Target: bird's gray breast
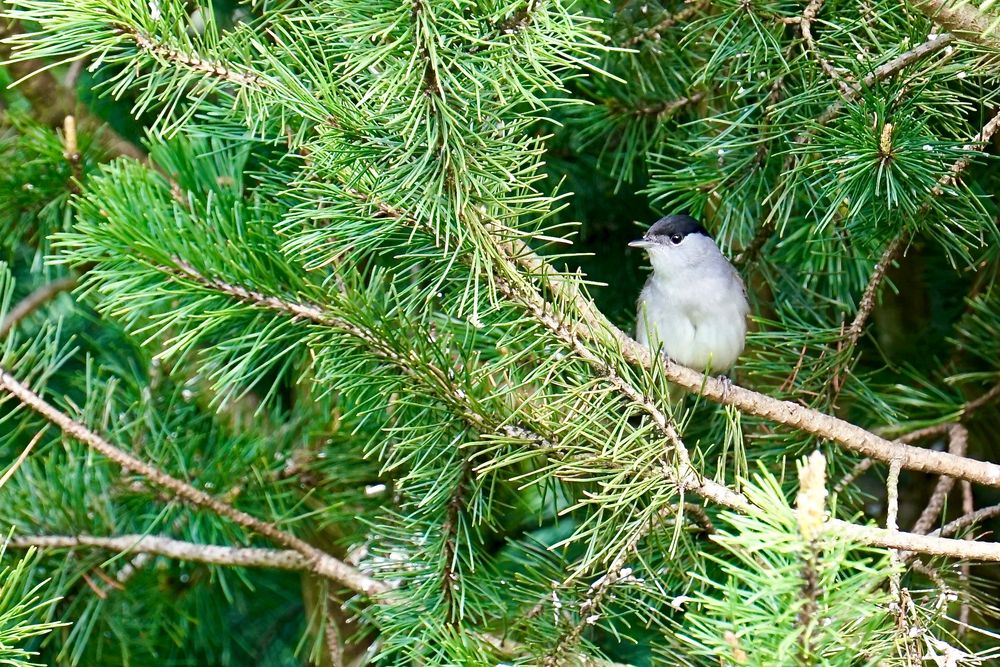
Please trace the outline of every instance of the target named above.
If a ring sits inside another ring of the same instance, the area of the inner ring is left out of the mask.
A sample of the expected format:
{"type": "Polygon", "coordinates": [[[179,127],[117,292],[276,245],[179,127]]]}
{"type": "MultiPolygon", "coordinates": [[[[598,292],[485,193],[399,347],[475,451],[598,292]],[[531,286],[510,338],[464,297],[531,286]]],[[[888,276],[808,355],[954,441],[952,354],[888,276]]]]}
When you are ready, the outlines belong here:
{"type": "Polygon", "coordinates": [[[748,309],[742,282],[734,270],[726,265],[726,270],[685,280],[660,276],[655,273],[649,278],[640,295],[637,316],[637,341],[654,349],[661,344],[664,353],[673,360],[683,365],[700,370],[710,369],[715,372],[723,372],[733,365],[743,350],[746,331],[746,316],[748,309]]]}

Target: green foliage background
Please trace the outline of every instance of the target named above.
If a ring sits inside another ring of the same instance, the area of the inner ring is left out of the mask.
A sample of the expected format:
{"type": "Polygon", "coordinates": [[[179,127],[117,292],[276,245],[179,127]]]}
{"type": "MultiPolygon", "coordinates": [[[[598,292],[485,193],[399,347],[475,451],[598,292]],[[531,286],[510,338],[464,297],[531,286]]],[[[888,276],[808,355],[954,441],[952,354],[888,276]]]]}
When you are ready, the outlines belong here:
{"type": "MultiPolygon", "coordinates": [[[[0,186],[1,314],[42,285],[73,275],[79,286],[50,300],[3,336],[0,367],[103,437],[163,470],[352,564],[396,590],[375,601],[310,574],[224,566],[84,548],[46,550],[25,576],[61,600],[31,611],[41,621],[69,623],[42,637],[11,635],[46,664],[70,665],[911,664],[947,653],[964,665],[995,655],[995,566],[961,569],[943,558],[893,565],[886,553],[833,534],[807,539],[795,519],[793,460],[818,448],[826,455],[831,489],[860,459],[830,442],[692,397],[678,399],[660,369],[635,367],[612,345],[578,334],[588,317],[525,261],[527,247],[585,286],[606,318],[630,332],[646,261],[625,244],[663,213],[686,211],[701,219],[745,276],[755,317],[735,382],[895,437],[925,426],[962,424],[973,459],[997,459],[1000,306],[993,143],[976,141],[997,110],[997,52],[991,34],[945,34],[921,4],[879,0],[666,2],[566,0],[283,0],[247,2],[9,0],[6,83],[34,71],[28,83],[5,91],[0,186]],[[747,493],[756,509],[741,515],[707,504],[677,484],[676,428],[701,475],[747,493]],[[71,110],[78,118],[75,149],[61,118],[71,110]],[[879,298],[870,313],[860,307],[868,285],[879,298]],[[899,68],[892,63],[923,43],[921,55],[899,68]],[[801,18],[812,11],[812,42],[804,37],[801,18]],[[913,605],[900,612],[900,581],[913,605]]],[[[204,509],[192,508],[49,426],[0,493],[0,522],[16,536],[162,534],[194,544],[277,546],[204,509]]],[[[860,523],[885,521],[885,466],[878,464],[837,493],[830,514],[860,523]]],[[[7,469],[45,422],[0,393],[0,460],[7,469]]],[[[937,479],[905,470],[900,486],[899,526],[908,530],[926,507],[937,479]]],[[[959,484],[933,526],[963,513],[959,484]]],[[[1000,503],[996,489],[975,488],[975,508],[1000,503]]],[[[946,449],[944,431],[922,444],[946,449]]]]}

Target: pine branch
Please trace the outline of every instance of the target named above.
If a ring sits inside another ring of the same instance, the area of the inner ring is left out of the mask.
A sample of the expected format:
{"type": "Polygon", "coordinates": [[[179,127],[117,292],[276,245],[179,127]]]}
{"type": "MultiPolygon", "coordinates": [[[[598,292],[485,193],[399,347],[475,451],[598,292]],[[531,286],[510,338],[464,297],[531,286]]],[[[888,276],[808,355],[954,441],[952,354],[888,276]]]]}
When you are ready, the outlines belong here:
{"type": "Polygon", "coordinates": [[[433,17],[424,0],[414,0],[412,4],[412,16],[413,30],[417,38],[416,48],[423,63],[423,75],[425,92],[429,95],[444,98],[444,93],[442,89],[435,59],[431,50],[434,46],[432,36],[424,34],[425,30],[420,23],[430,24],[433,17]]]}
{"type": "MultiPolygon", "coordinates": [[[[630,364],[651,369],[653,361],[648,351],[611,323],[582,291],[577,283],[556,271],[520,239],[501,239],[491,230],[501,258],[494,274],[496,285],[512,302],[518,303],[583,359],[597,368],[628,398],[650,415],[663,434],[673,442],[678,455],[678,482],[706,498],[729,507],[738,508],[744,503],[723,487],[702,479],[688,464],[685,450],[666,416],[656,406],[655,401],[624,381],[613,368],[588,346],[617,349],[630,364]],[[540,282],[562,303],[571,305],[579,314],[579,325],[571,327],[564,323],[528,280],[521,278],[516,286],[509,281],[525,274],[540,282]]],[[[898,459],[904,469],[947,475],[994,487],[1000,487],[1000,465],[894,443],[860,427],[833,416],[787,401],[782,401],[702,374],[663,358],[664,374],[668,380],[718,403],[837,442],[846,449],[886,462],[898,459]]],[[[356,196],[376,205],[384,215],[398,219],[412,226],[422,227],[421,223],[402,212],[354,190],[356,196]]],[[[994,129],[1000,122],[999,115],[989,124],[994,129]]]]}
{"type": "MultiPolygon", "coordinates": [[[[736,385],[727,384],[665,359],[656,361],[663,364],[666,378],[686,389],[718,403],[733,406],[744,412],[836,441],[846,449],[887,462],[898,458],[905,469],[944,474],[995,487],[1000,487],[1000,465],[894,443],[839,418],[786,401],[781,401],[736,385]]],[[[586,343],[615,347],[629,363],[650,369],[654,362],[648,351],[607,320],[580,290],[577,284],[560,276],[522,242],[514,240],[509,244],[514,251],[507,256],[525,269],[528,274],[540,278],[562,303],[571,303],[581,315],[580,325],[571,331],[559,331],[562,325],[556,318],[546,315],[546,306],[538,303],[532,295],[514,295],[523,301],[535,301],[528,308],[546,326],[572,338],[573,345],[584,350],[587,356],[596,357],[586,343]]],[[[654,400],[641,395],[632,399],[649,405],[651,411],[656,411],[654,400]]]]}
{"type": "MultiPolygon", "coordinates": [[[[987,483],[996,478],[998,466],[953,455],[890,442],[849,423],[793,403],[784,402],[735,386],[725,387],[722,382],[667,361],[666,375],[672,381],[695,390],[704,382],[706,396],[720,403],[729,404],[762,417],[774,412],[776,421],[829,437],[836,435],[846,447],[870,448],[881,455],[872,457],[881,460],[898,460],[902,468],[927,472],[956,471],[952,476],[987,483]]],[[[623,380],[618,388],[652,415],[664,434],[673,432],[677,458],[672,465],[661,468],[664,481],[731,509],[745,511],[751,506],[745,496],[702,476],[690,465],[687,451],[669,421],[652,400],[623,380]]],[[[840,520],[831,520],[830,525],[867,545],[1000,562],[1000,545],[944,539],[854,525],[840,520]]],[[[358,336],[376,346],[377,342],[367,333],[323,314],[321,307],[310,304],[293,304],[219,281],[201,278],[209,285],[241,298],[250,299],[258,305],[335,327],[358,336]]],[[[578,336],[584,327],[576,327],[573,331],[543,310],[538,320],[574,344],[585,360],[593,361],[615,378],[621,379],[615,371],[587,348],[578,336]]],[[[621,352],[635,363],[650,363],[647,350],[625,336],[621,352]]],[[[581,301],[576,307],[599,312],[582,294],[575,282],[553,280],[550,285],[563,285],[560,289],[568,299],[574,292],[581,301]]],[[[521,256],[543,275],[551,275],[552,269],[534,254],[521,256]]],[[[502,427],[491,428],[484,417],[466,412],[472,426],[490,433],[502,427]]],[[[613,331],[613,325],[608,321],[603,326],[605,331],[613,331]]],[[[408,363],[397,355],[398,363],[402,366],[408,363]]],[[[505,283],[501,280],[498,284],[503,291],[505,283]]]]}
{"type": "MultiPolygon", "coordinates": [[[[794,143],[801,146],[810,143],[817,128],[827,124],[840,114],[847,104],[858,99],[863,91],[877,82],[893,77],[905,68],[950,45],[956,38],[953,34],[945,33],[933,36],[926,41],[878,67],[863,79],[861,86],[844,93],[842,98],[828,106],[815,120],[815,126],[803,131],[795,138],[794,143]]],[[[756,258],[763,247],[776,230],[773,207],[753,238],[733,260],[733,264],[739,268],[745,267],[756,258]]],[[[792,173],[804,153],[790,153],[785,159],[781,171],[782,175],[792,173]]],[[[786,183],[782,180],[775,191],[768,196],[768,200],[778,199],[786,183]]]]}
{"type": "Polygon", "coordinates": [[[259,74],[252,72],[244,73],[236,71],[223,63],[205,59],[194,53],[188,53],[178,48],[159,43],[151,36],[129,26],[119,25],[118,28],[121,33],[131,38],[139,49],[160,60],[198,72],[206,74],[215,79],[243,86],[259,87],[264,83],[263,79],[259,74]]]}
{"type": "Polygon", "coordinates": [[[491,25],[490,34],[485,37],[481,43],[477,43],[467,50],[467,54],[474,55],[481,52],[490,47],[495,40],[505,36],[515,35],[529,26],[533,19],[533,13],[537,11],[544,0],[528,0],[522,8],[514,11],[507,19],[491,25]]]}
{"type": "Polygon", "coordinates": [[[940,536],[945,537],[956,533],[963,529],[995,517],[1000,516],[1000,504],[986,507],[964,515],[946,524],[942,527],[927,534],[932,537],[940,536]]]}
{"type": "Polygon", "coordinates": [[[6,369],[0,368],[0,389],[15,397],[23,404],[63,430],[65,434],[81,442],[131,472],[144,476],[151,482],[170,491],[177,497],[196,507],[206,509],[270,540],[300,553],[315,573],[335,581],[354,591],[370,596],[381,594],[389,590],[387,585],[365,575],[356,569],[327,554],[299,538],[213,497],[180,480],[165,473],[112,444],[56,408],[8,373],[6,369]]]}

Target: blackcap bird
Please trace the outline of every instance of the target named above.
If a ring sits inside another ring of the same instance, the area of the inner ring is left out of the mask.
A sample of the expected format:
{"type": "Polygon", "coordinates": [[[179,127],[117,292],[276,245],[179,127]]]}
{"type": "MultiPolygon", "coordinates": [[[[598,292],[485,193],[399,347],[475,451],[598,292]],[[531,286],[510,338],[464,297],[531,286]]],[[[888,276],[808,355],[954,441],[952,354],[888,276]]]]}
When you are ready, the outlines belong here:
{"type": "Polygon", "coordinates": [[[628,244],[647,251],[653,270],[639,296],[636,340],[655,352],[662,344],[662,352],[672,361],[702,372],[726,373],[734,364],[744,348],[747,316],[749,308],[743,283],[739,275],[704,228],[692,217],[685,215],[670,215],[660,219],[639,239],[628,244]]]}

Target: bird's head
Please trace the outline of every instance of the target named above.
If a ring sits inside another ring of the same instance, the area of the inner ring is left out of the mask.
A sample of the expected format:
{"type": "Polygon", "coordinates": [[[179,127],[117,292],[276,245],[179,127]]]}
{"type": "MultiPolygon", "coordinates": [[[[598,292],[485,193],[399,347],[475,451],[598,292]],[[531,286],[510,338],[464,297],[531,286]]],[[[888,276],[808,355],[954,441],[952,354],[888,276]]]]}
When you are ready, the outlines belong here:
{"type": "Polygon", "coordinates": [[[697,267],[710,258],[719,256],[720,252],[714,241],[705,229],[693,218],[687,215],[670,215],[662,218],[652,225],[641,239],[630,242],[628,246],[647,250],[654,271],[663,275],[675,275],[697,267]]]}

